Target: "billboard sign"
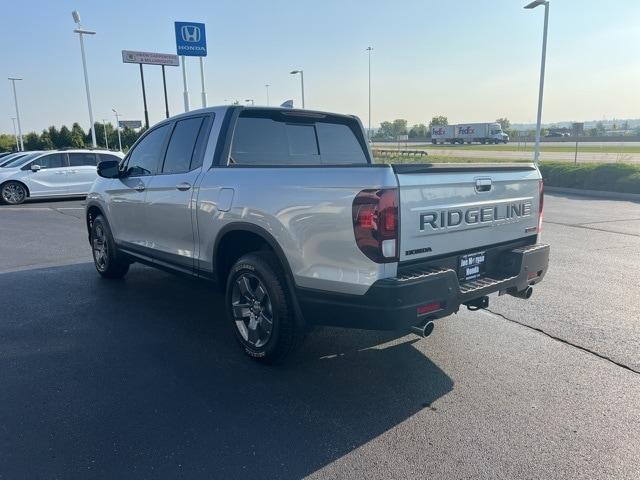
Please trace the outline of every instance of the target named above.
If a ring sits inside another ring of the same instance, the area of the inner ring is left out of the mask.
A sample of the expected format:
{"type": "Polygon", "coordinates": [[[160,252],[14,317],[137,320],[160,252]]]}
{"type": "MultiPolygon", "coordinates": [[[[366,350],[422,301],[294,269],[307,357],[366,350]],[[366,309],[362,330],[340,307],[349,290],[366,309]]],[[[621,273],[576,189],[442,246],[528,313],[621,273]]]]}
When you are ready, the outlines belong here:
{"type": "Polygon", "coordinates": [[[122,50],[122,59],[124,63],[150,64],[151,65],[179,66],[179,56],[172,54],[157,53],[151,52],[145,52],[122,50]]]}
{"type": "Polygon", "coordinates": [[[183,56],[198,56],[202,57],[207,55],[205,24],[203,23],[185,22],[174,22],[175,28],[176,44],[177,54],[183,56]]]}
{"type": "Polygon", "coordinates": [[[120,128],[127,128],[134,129],[141,128],[142,124],[142,120],[119,120],[119,124],[120,128]]]}

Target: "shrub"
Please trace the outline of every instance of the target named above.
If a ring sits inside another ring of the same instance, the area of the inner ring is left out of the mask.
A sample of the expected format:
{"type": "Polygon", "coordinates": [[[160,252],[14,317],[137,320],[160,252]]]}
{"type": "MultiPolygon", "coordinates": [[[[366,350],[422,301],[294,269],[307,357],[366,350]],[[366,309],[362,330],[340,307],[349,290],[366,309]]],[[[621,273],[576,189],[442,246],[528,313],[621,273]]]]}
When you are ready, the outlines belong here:
{"type": "Polygon", "coordinates": [[[640,193],[640,166],[624,163],[596,164],[598,163],[578,164],[555,162],[541,162],[540,169],[546,185],[558,187],[630,193],[640,193]]]}

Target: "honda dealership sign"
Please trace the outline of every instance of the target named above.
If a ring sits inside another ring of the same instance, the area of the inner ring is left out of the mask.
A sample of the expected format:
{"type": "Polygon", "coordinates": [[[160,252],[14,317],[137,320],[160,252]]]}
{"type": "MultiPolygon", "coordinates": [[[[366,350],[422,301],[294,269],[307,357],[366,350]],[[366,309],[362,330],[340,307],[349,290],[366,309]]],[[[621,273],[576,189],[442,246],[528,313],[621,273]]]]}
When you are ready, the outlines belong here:
{"type": "Polygon", "coordinates": [[[201,23],[187,22],[175,22],[175,29],[177,54],[183,56],[207,56],[206,38],[205,29],[205,24],[201,23]]]}

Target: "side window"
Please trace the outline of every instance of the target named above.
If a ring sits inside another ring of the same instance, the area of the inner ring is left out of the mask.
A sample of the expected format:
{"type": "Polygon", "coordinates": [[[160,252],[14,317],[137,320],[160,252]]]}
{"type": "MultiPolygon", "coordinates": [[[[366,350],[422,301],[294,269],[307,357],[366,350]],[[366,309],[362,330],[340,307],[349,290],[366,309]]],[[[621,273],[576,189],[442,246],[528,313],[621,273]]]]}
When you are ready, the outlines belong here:
{"type": "Polygon", "coordinates": [[[78,166],[96,166],[96,154],[87,152],[81,153],[68,153],[69,159],[69,164],[71,167],[78,166]]]}
{"type": "Polygon", "coordinates": [[[54,153],[52,154],[45,155],[34,160],[31,164],[34,165],[38,165],[42,168],[40,169],[58,168],[66,166],[66,160],[65,158],[66,154],[62,153],[54,153]]]}
{"type": "Polygon", "coordinates": [[[203,121],[203,117],[193,118],[177,121],[168,145],[162,170],[163,173],[179,173],[188,172],[191,168],[192,158],[193,158],[197,140],[203,121]]]}
{"type": "Polygon", "coordinates": [[[316,125],[318,137],[323,163],[340,164],[361,164],[367,162],[364,151],[356,136],[349,126],[344,124],[318,122],[316,125]]]}
{"type": "Polygon", "coordinates": [[[166,136],[170,128],[170,124],[166,124],[151,131],[140,141],[129,155],[127,163],[127,171],[130,176],[139,176],[152,175],[157,172],[161,159],[162,151],[166,136]]]}

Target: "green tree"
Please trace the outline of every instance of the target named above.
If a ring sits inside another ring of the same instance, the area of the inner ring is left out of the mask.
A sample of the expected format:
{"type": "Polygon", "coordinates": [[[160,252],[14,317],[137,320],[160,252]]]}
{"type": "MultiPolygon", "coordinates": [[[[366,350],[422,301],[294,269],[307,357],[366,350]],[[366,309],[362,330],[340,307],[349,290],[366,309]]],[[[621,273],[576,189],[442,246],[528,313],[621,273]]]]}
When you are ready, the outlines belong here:
{"type": "Polygon", "coordinates": [[[64,124],[60,129],[58,135],[58,148],[67,148],[73,146],[73,141],[72,132],[64,124]]]}
{"type": "Polygon", "coordinates": [[[495,122],[500,124],[503,131],[505,132],[510,129],[511,123],[510,125],[510,121],[506,118],[498,118],[495,122]]]}
{"type": "Polygon", "coordinates": [[[598,121],[596,124],[595,128],[598,136],[604,135],[606,132],[606,130],[602,121],[598,121]]]}
{"type": "Polygon", "coordinates": [[[25,150],[31,151],[34,150],[39,150],[40,148],[39,136],[34,132],[28,132],[23,138],[24,146],[25,150]]]}
{"type": "Polygon", "coordinates": [[[427,136],[427,128],[425,124],[417,124],[412,126],[412,127],[409,131],[409,138],[426,138],[427,136]]]}
{"type": "Polygon", "coordinates": [[[403,119],[397,119],[393,121],[392,127],[393,133],[393,137],[396,138],[400,135],[405,135],[408,133],[407,128],[407,121],[403,119]]]}
{"type": "Polygon", "coordinates": [[[380,127],[376,133],[376,137],[382,139],[388,139],[393,137],[393,126],[391,122],[385,121],[380,124],[380,127]]]}
{"type": "Polygon", "coordinates": [[[51,141],[54,148],[63,148],[63,145],[60,144],[59,132],[56,126],[51,125],[48,129],[48,135],[51,141]]]}
{"type": "Polygon", "coordinates": [[[49,132],[48,130],[43,130],[38,140],[38,149],[43,150],[50,150],[56,148],[56,147],[53,142],[49,132]]]}
{"type": "Polygon", "coordinates": [[[81,126],[77,122],[72,125],[71,134],[71,147],[78,148],[85,148],[85,140],[86,136],[81,126]]]}
{"type": "Polygon", "coordinates": [[[0,152],[12,151],[16,150],[16,141],[14,135],[6,134],[0,134],[0,152]]]}
{"type": "Polygon", "coordinates": [[[434,116],[429,123],[429,132],[431,132],[433,126],[441,126],[448,125],[448,118],[445,116],[439,115],[441,116],[434,116]]]}

